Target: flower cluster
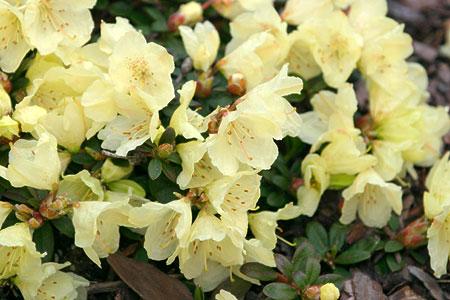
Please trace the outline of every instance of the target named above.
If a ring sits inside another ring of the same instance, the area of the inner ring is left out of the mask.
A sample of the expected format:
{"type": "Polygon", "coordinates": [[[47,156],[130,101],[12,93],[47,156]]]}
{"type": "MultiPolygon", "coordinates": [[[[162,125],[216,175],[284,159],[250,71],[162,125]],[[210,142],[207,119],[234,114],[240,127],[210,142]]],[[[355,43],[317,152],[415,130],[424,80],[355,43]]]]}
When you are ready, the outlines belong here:
{"type": "MultiPolygon", "coordinates": [[[[208,292],[232,274],[255,283],[239,270],[244,263],[254,262],[273,267],[278,221],[314,214],[326,189],[344,189],[341,222],[347,224],[359,217],[366,226],[384,227],[393,211],[398,214],[402,211],[402,188],[391,181],[408,175],[415,176],[414,166],[431,167],[440,157],[443,136],[450,130],[450,122],[446,108],[427,105],[427,77],[423,67],[405,61],[412,52],[412,42],[401,25],[386,16],[386,0],[289,0],[280,15],[269,0],[224,0],[208,1],[219,14],[230,20],[231,41],[226,45],[223,58],[218,56],[221,43],[219,33],[210,21],[202,22],[204,6],[192,1],[184,5],[168,20],[168,29],[178,32],[199,78],[185,82],[177,92],[173,80],[175,68],[174,58],[163,46],[149,41],[125,19],[118,17],[115,23],[101,23],[99,40],[88,43],[94,25],[89,11],[96,1],[83,0],[72,3],[60,0],[0,1],[0,69],[10,73],[16,71],[31,49],[35,52],[26,72],[28,83],[21,101],[11,101],[8,91],[0,88],[0,134],[10,147],[7,166],[0,166],[0,175],[15,188],[25,187],[42,191],[45,195],[37,207],[0,202],[0,226],[13,211],[20,222],[0,229],[0,283],[10,281],[19,288],[25,299],[72,299],[85,297],[81,289],[89,283],[77,275],[60,271],[68,264],[44,263],[32,240],[32,232],[48,221],[68,216],[74,227],[74,244],[100,267],[101,259],[119,250],[120,226],[144,235],[144,247],[150,259],[173,263],[177,258],[181,273],[208,292]],[[259,210],[261,171],[270,169],[279,154],[277,142],[288,136],[300,139],[313,146],[301,165],[304,183],[297,191],[298,204],[290,203],[276,212],[259,210]],[[145,197],[145,189],[127,177],[149,157],[166,158],[175,152],[180,158],[181,170],[174,179],[181,191],[164,204],[145,197]],[[217,106],[210,114],[200,114],[191,104],[194,99],[210,97],[214,77],[219,71],[227,79],[228,91],[236,98],[230,105],[217,106]],[[321,75],[328,87],[311,98],[312,111],[300,115],[286,97],[301,94],[304,81],[321,75]],[[358,103],[350,77],[356,72],[360,72],[369,93],[370,111],[364,116],[357,115],[358,103]],[[79,153],[88,153],[99,163],[96,168],[75,170],[69,166],[79,153]],[[161,113],[176,97],[178,102],[166,125],[161,119],[161,113]],[[102,142],[98,152],[85,146],[93,138],[102,142]],[[171,143],[162,142],[172,130],[175,135],[171,143]]],[[[427,217],[433,220],[429,232],[432,266],[438,276],[444,273],[449,251],[450,223],[448,155],[433,168],[427,182],[428,192],[424,198],[427,217]]],[[[321,289],[324,299],[337,299],[340,293],[333,285],[324,285],[321,289]]],[[[222,290],[216,299],[234,299],[231,294],[222,290]]]]}

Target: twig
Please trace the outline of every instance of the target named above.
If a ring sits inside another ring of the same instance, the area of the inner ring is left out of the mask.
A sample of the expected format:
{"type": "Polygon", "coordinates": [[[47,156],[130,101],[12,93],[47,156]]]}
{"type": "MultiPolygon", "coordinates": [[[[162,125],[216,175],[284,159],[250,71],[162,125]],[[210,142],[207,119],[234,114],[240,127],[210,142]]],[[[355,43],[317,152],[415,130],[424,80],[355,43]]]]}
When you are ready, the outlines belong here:
{"type": "Polygon", "coordinates": [[[126,285],[123,281],[113,281],[111,282],[102,282],[91,284],[87,289],[88,294],[95,294],[108,293],[116,291],[127,286],[126,285]]]}

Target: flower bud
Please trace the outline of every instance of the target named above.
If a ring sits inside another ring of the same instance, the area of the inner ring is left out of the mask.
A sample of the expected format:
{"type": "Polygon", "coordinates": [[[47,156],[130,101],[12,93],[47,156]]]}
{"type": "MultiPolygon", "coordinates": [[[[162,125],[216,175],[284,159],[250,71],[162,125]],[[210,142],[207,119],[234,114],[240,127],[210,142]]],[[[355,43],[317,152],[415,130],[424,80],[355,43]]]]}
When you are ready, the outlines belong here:
{"type": "Polygon", "coordinates": [[[293,178],[291,182],[290,189],[292,192],[296,192],[300,186],[302,186],[304,184],[304,180],[301,178],[293,178]]]}
{"type": "Polygon", "coordinates": [[[24,204],[18,204],[17,206],[16,204],[14,208],[15,212],[16,218],[20,220],[25,222],[32,217],[34,211],[26,205],[24,204]]]}
{"type": "Polygon", "coordinates": [[[210,76],[209,72],[205,72],[199,75],[197,82],[195,95],[200,98],[206,98],[210,96],[212,92],[212,89],[214,77],[210,76]]]}
{"type": "Polygon", "coordinates": [[[426,238],[428,226],[428,223],[426,219],[422,217],[412,222],[399,233],[396,238],[399,242],[403,244],[405,248],[413,249],[426,244],[426,238]]]}
{"type": "Polygon", "coordinates": [[[168,29],[173,32],[177,31],[179,26],[184,25],[192,25],[202,20],[203,16],[203,10],[202,5],[192,0],[191,2],[181,5],[178,11],[170,16],[167,23],[168,29]]]}
{"type": "Polygon", "coordinates": [[[1,72],[0,73],[0,87],[2,87],[5,91],[7,94],[11,93],[12,89],[12,84],[8,77],[5,73],[1,72]]]}
{"type": "Polygon", "coordinates": [[[44,224],[44,220],[42,216],[38,212],[34,212],[32,217],[27,221],[28,225],[33,229],[36,229],[40,227],[44,224]]]}
{"type": "Polygon", "coordinates": [[[41,215],[47,219],[51,220],[56,219],[64,215],[66,215],[71,207],[70,199],[63,196],[59,196],[55,197],[53,193],[49,193],[49,194],[41,203],[39,210],[40,215],[41,215]]]}
{"type": "Polygon", "coordinates": [[[112,182],[106,184],[111,191],[115,192],[122,193],[128,194],[127,193],[131,192],[131,194],[140,197],[145,197],[146,193],[143,187],[142,187],[137,183],[135,181],[124,179],[116,181],[112,182]]]}
{"type": "Polygon", "coordinates": [[[116,181],[124,178],[128,176],[133,170],[133,166],[127,162],[124,163],[126,164],[118,165],[114,164],[114,163],[110,158],[106,159],[101,169],[101,177],[102,181],[107,183],[110,182],[116,181]]]}
{"type": "Polygon", "coordinates": [[[237,96],[243,96],[246,92],[246,82],[244,76],[240,73],[236,73],[231,75],[228,79],[228,86],[227,88],[230,93],[237,96]]]}
{"type": "Polygon", "coordinates": [[[320,300],[336,300],[339,298],[340,294],[339,290],[335,285],[331,283],[328,283],[320,287],[320,300]]]}
{"type": "Polygon", "coordinates": [[[35,211],[26,205],[25,204],[21,204],[19,205],[15,205],[14,209],[15,211],[16,218],[23,222],[27,223],[30,227],[34,229],[38,228],[43,225],[44,221],[40,213],[35,211]]]}
{"type": "Polygon", "coordinates": [[[320,291],[320,287],[318,285],[314,285],[309,287],[304,291],[304,295],[306,299],[311,300],[319,300],[320,295],[321,295],[320,291]]]}
{"type": "Polygon", "coordinates": [[[169,157],[174,151],[174,147],[172,144],[168,144],[166,143],[158,146],[157,151],[157,156],[162,159],[165,159],[169,157]]]}

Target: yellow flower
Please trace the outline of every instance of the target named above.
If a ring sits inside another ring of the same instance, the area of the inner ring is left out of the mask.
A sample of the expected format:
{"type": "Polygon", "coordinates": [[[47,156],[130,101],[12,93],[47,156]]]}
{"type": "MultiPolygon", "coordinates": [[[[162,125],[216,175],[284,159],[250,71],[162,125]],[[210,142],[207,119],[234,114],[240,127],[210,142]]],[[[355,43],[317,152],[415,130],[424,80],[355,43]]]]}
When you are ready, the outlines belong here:
{"type": "Polygon", "coordinates": [[[320,156],[316,154],[308,154],[302,162],[302,172],[304,180],[304,184],[297,191],[297,197],[302,213],[308,216],[312,216],[317,209],[321,197],[325,190],[329,187],[330,181],[330,174],[329,176],[327,165],[324,159],[320,156]]]}
{"type": "Polygon", "coordinates": [[[222,117],[217,134],[210,134],[206,141],[209,155],[213,164],[225,175],[233,175],[238,171],[240,162],[257,169],[268,169],[276,158],[278,151],[273,139],[280,139],[288,135],[297,136],[302,122],[300,116],[284,97],[290,94],[299,93],[302,88],[302,82],[299,78],[287,76],[287,64],[273,79],[256,87],[240,99],[239,98],[236,111],[221,111],[222,117]]]}
{"type": "Polygon", "coordinates": [[[103,129],[99,131],[98,136],[99,139],[103,140],[102,148],[116,152],[117,155],[122,156],[126,156],[128,152],[133,150],[144,143],[149,139],[154,140],[157,136],[161,129],[160,124],[159,115],[155,112],[148,110],[148,107],[138,99],[132,99],[131,97],[127,97],[129,108],[132,113],[125,115],[118,115],[103,129]],[[136,100],[136,104],[132,102],[136,100]]]}
{"type": "Polygon", "coordinates": [[[328,283],[320,287],[320,300],[338,300],[340,296],[340,294],[339,290],[335,285],[331,283],[328,283]]]}
{"type": "Polygon", "coordinates": [[[216,293],[215,299],[218,300],[237,300],[237,299],[234,295],[227,291],[222,289],[217,295],[216,293]]]}
{"type": "Polygon", "coordinates": [[[245,262],[256,262],[267,266],[274,267],[276,266],[273,249],[264,247],[264,243],[262,241],[255,238],[244,241],[245,258],[245,262]]]}
{"type": "Polygon", "coordinates": [[[133,169],[134,169],[133,165],[127,162],[125,163],[127,164],[115,164],[110,158],[106,159],[101,169],[101,178],[103,182],[107,183],[119,180],[125,178],[132,173],[133,169]]]}
{"type": "Polygon", "coordinates": [[[10,116],[2,116],[0,120],[0,136],[5,138],[9,140],[12,140],[14,136],[19,136],[19,123],[11,118],[10,116]]]}
{"type": "Polygon", "coordinates": [[[425,214],[427,218],[432,219],[443,212],[445,206],[450,205],[450,163],[449,158],[450,152],[447,152],[442,158],[442,159],[436,162],[433,167],[430,171],[427,177],[425,184],[428,190],[424,194],[424,206],[425,214]]]}
{"type": "Polygon", "coordinates": [[[350,21],[352,25],[366,40],[371,38],[374,33],[382,31],[386,27],[382,25],[388,25],[391,21],[395,22],[385,17],[388,11],[387,0],[375,0],[371,1],[359,0],[354,0],[350,8],[348,16],[350,21]]]}
{"type": "Polygon", "coordinates": [[[183,24],[186,25],[192,25],[202,20],[203,18],[203,10],[202,5],[194,1],[191,1],[187,3],[180,6],[178,11],[184,18],[183,24]]]}
{"type": "Polygon", "coordinates": [[[172,84],[171,75],[174,69],[174,63],[173,58],[164,47],[154,43],[147,43],[143,35],[137,32],[127,32],[122,38],[118,40],[110,58],[109,74],[114,85],[117,90],[122,93],[128,93],[135,97],[141,97],[150,110],[157,111],[166,106],[174,97],[174,89],[172,84]]]}
{"type": "Polygon", "coordinates": [[[387,115],[396,110],[401,110],[405,107],[410,106],[414,107],[425,103],[429,97],[429,93],[427,92],[428,80],[426,71],[423,67],[416,63],[408,63],[406,73],[402,72],[397,72],[392,80],[392,84],[396,86],[395,91],[392,86],[386,88],[386,87],[381,86],[371,79],[367,80],[370,99],[370,110],[371,116],[376,122],[381,120],[387,115]]]}
{"type": "Polygon", "coordinates": [[[31,106],[17,107],[17,105],[12,118],[20,123],[22,132],[33,132],[42,119],[46,116],[47,112],[44,108],[36,105],[29,105],[31,106]]]}
{"type": "Polygon", "coordinates": [[[82,299],[86,299],[87,294],[85,287],[89,286],[89,281],[78,275],[71,273],[62,272],[60,270],[70,265],[69,263],[64,264],[46,263],[42,265],[42,267],[44,274],[44,278],[43,282],[39,288],[35,298],[32,298],[36,300],[59,299],[69,300],[82,299]]]}
{"type": "Polygon", "coordinates": [[[136,227],[143,228],[146,230],[144,247],[150,259],[161,260],[168,259],[168,265],[176,258],[180,247],[186,247],[192,222],[192,218],[191,205],[188,199],[182,198],[182,199],[170,202],[166,204],[155,202],[150,202],[138,207],[134,208],[130,211],[129,218],[131,224],[136,227]]]}
{"type": "Polygon", "coordinates": [[[299,25],[307,20],[311,18],[317,18],[330,13],[335,9],[331,0],[288,0],[283,11],[282,16],[283,20],[287,21],[290,25],[299,25]]]}
{"type": "Polygon", "coordinates": [[[32,240],[32,236],[28,225],[24,223],[18,223],[14,225],[0,230],[0,280],[6,280],[10,279],[20,290],[25,299],[35,299],[37,291],[43,280],[43,273],[41,269],[41,255],[36,249],[35,245],[32,240]]]}
{"type": "Polygon", "coordinates": [[[269,211],[265,211],[254,213],[249,214],[249,225],[253,234],[262,244],[264,248],[273,250],[276,246],[277,236],[275,231],[278,225],[277,222],[281,220],[288,220],[293,219],[299,216],[303,212],[298,206],[294,206],[291,202],[284,207],[275,212],[269,211]]]}
{"type": "Polygon", "coordinates": [[[0,28],[3,28],[0,31],[0,69],[9,73],[16,71],[25,56],[31,48],[28,44],[24,35],[22,27],[23,14],[18,7],[15,7],[6,1],[2,1],[0,4],[0,28]]]}
{"type": "Polygon", "coordinates": [[[8,202],[6,202],[0,201],[0,228],[2,227],[3,223],[8,216],[12,210],[13,209],[13,205],[8,202]]]}
{"type": "MultiPolygon", "coordinates": [[[[180,264],[180,270],[186,278],[190,279],[199,277],[203,272],[207,272],[210,266],[211,262],[216,262],[225,267],[229,267],[243,264],[243,242],[247,227],[246,218],[244,223],[238,222],[237,215],[232,218],[223,217],[220,219],[212,214],[202,210],[193,224],[190,231],[187,245],[180,249],[178,257],[180,264]]],[[[246,213],[244,215],[238,217],[246,217],[246,213]]]]}
{"type": "Polygon", "coordinates": [[[338,88],[347,80],[355,68],[358,61],[360,59],[363,45],[363,39],[351,26],[348,19],[344,13],[340,11],[336,11],[327,15],[322,18],[313,18],[306,21],[298,27],[298,35],[308,46],[309,50],[322,71],[326,83],[333,87],[338,88]]]}
{"type": "Polygon", "coordinates": [[[272,5],[261,7],[254,11],[244,13],[235,18],[230,24],[230,33],[233,39],[226,45],[226,54],[230,53],[243,44],[253,35],[263,32],[269,33],[275,38],[276,42],[269,48],[262,48],[258,49],[258,53],[267,57],[269,57],[263,60],[278,65],[282,63],[286,56],[289,47],[287,29],[287,24],[283,22],[274,7],[272,5]]]}
{"type": "Polygon", "coordinates": [[[440,214],[435,217],[427,233],[428,241],[428,249],[430,257],[431,267],[434,271],[434,275],[438,278],[447,273],[447,266],[450,254],[450,206],[446,205],[440,214]]]}
{"type": "Polygon", "coordinates": [[[271,50],[280,46],[281,45],[277,45],[277,38],[272,34],[265,32],[260,32],[252,35],[243,43],[220,60],[217,65],[226,78],[230,78],[233,74],[242,74],[247,90],[250,90],[259,84],[272,78],[278,73],[280,65],[284,62],[279,60],[280,58],[279,53],[271,50]]]}
{"type": "Polygon", "coordinates": [[[262,8],[269,7],[273,7],[272,0],[218,0],[213,3],[213,7],[223,16],[230,19],[233,19],[243,13],[251,11],[255,11],[262,8]]]}
{"type": "Polygon", "coordinates": [[[278,154],[278,149],[273,139],[282,139],[282,132],[280,127],[268,116],[261,116],[261,114],[236,111],[232,111],[227,113],[221,122],[217,134],[210,134],[206,141],[209,156],[213,165],[219,169],[219,171],[226,175],[232,175],[237,172],[241,163],[257,169],[269,169],[272,164],[275,160],[278,154]]]}
{"type": "Polygon", "coordinates": [[[55,0],[50,2],[37,0],[32,0],[25,3],[23,22],[23,26],[25,34],[31,45],[36,48],[41,54],[46,55],[55,52],[58,46],[79,47],[89,41],[94,24],[89,10],[95,5],[96,0],[85,0],[68,3],[63,0],[55,0]]]}
{"type": "Polygon", "coordinates": [[[100,25],[101,35],[98,42],[98,46],[100,50],[107,54],[111,54],[113,50],[118,43],[119,40],[126,34],[130,32],[138,32],[129,22],[129,20],[121,17],[116,17],[116,23],[107,23],[102,21],[100,25]]]}
{"type": "Polygon", "coordinates": [[[297,30],[295,30],[289,34],[290,49],[288,55],[287,60],[289,63],[289,67],[290,71],[300,75],[303,79],[308,80],[321,74],[321,70],[320,66],[316,63],[315,59],[311,51],[310,51],[308,42],[303,38],[303,34],[297,30]]]}
{"type": "Polygon", "coordinates": [[[128,220],[131,207],[129,204],[129,196],[125,194],[111,192],[107,192],[105,196],[105,201],[83,201],[79,202],[74,206],[72,220],[75,231],[75,245],[83,249],[87,256],[96,264],[101,267],[100,258],[106,257],[110,254],[114,253],[118,250],[120,237],[119,230],[119,226],[132,226],[128,220]]]}
{"type": "Polygon", "coordinates": [[[215,210],[220,214],[227,213],[231,214],[240,213],[246,213],[247,211],[255,208],[260,196],[260,186],[261,176],[257,175],[255,171],[242,171],[233,176],[223,177],[208,184],[205,188],[205,193],[215,210]]]}
{"type": "Polygon", "coordinates": [[[88,125],[85,118],[83,109],[80,103],[77,99],[67,98],[59,104],[59,107],[53,109],[46,114],[40,121],[40,122],[49,133],[56,137],[58,144],[64,147],[71,152],[78,152],[81,145],[86,138],[87,129],[88,125]]]}
{"type": "Polygon", "coordinates": [[[177,178],[177,184],[183,189],[201,187],[205,186],[213,181],[222,177],[222,175],[212,163],[207,153],[207,145],[200,141],[192,141],[186,143],[178,144],[176,149],[182,160],[182,171],[177,178]]]}
{"type": "Polygon", "coordinates": [[[404,160],[401,152],[409,146],[409,142],[401,143],[393,143],[388,141],[380,140],[372,140],[372,153],[377,159],[377,163],[374,167],[374,169],[384,180],[388,181],[392,180],[399,174],[400,174],[404,166],[404,160]]]}
{"type": "Polygon", "coordinates": [[[356,217],[357,212],[362,222],[367,226],[380,228],[386,225],[390,218],[392,210],[397,214],[400,214],[402,209],[402,188],[392,183],[386,183],[373,169],[369,169],[360,173],[356,178],[350,187],[343,191],[344,204],[342,210],[342,215],[339,221],[345,224],[351,223],[356,217]]]}
{"type": "Polygon", "coordinates": [[[259,85],[245,95],[238,101],[242,100],[237,106],[237,110],[241,112],[257,112],[263,115],[270,116],[273,122],[275,122],[281,129],[283,137],[287,136],[298,137],[302,124],[302,120],[295,108],[283,97],[293,94],[300,94],[304,84],[300,78],[288,75],[288,66],[286,63],[274,78],[264,83],[259,85]]]}
{"type": "Polygon", "coordinates": [[[117,115],[118,109],[116,104],[117,98],[121,96],[117,94],[114,89],[114,85],[108,80],[104,80],[100,79],[92,83],[87,89],[86,89],[81,98],[80,102],[84,112],[85,116],[93,122],[104,123],[111,122],[117,115]]]}
{"type": "Polygon", "coordinates": [[[432,165],[439,157],[444,145],[442,138],[444,136],[450,131],[450,118],[448,114],[448,107],[434,107],[427,105],[418,106],[418,109],[421,113],[421,125],[418,138],[419,144],[409,148],[403,153],[404,158],[406,161],[414,163],[415,165],[427,167],[432,165]]]}
{"type": "Polygon", "coordinates": [[[58,189],[56,196],[64,198],[72,202],[87,201],[103,201],[104,197],[104,193],[103,188],[99,180],[91,175],[88,170],[83,170],[76,174],[64,176],[63,180],[60,181],[58,189]]]}
{"type": "Polygon", "coordinates": [[[220,43],[219,34],[213,25],[208,20],[203,23],[197,23],[194,30],[186,26],[180,26],[179,29],[186,51],[193,61],[194,68],[205,72],[211,67],[216,58],[220,43]]]}
{"type": "Polygon", "coordinates": [[[43,133],[38,140],[28,140],[20,139],[12,145],[9,154],[9,163],[8,168],[1,167],[1,176],[6,179],[15,187],[21,187],[26,186],[38,189],[51,190],[58,184],[60,174],[61,166],[58,154],[56,139],[51,135],[47,133],[43,133]]]}
{"type": "Polygon", "coordinates": [[[11,100],[8,93],[6,92],[2,86],[0,86],[0,115],[3,116],[10,114],[12,111],[12,107],[11,100]]]}
{"type": "Polygon", "coordinates": [[[403,32],[404,26],[400,25],[389,19],[386,19],[387,24],[383,32],[378,33],[365,43],[359,64],[359,68],[364,76],[377,84],[381,88],[386,90],[391,94],[403,99],[408,91],[402,87],[403,80],[408,77],[408,66],[405,59],[412,54],[413,50],[411,37],[407,34],[403,32]]]}
{"type": "Polygon", "coordinates": [[[180,96],[180,106],[176,109],[172,115],[169,126],[173,128],[178,135],[181,135],[187,139],[194,138],[201,141],[204,140],[203,136],[200,134],[207,130],[207,123],[203,117],[198,113],[190,109],[189,105],[194,96],[196,88],[196,81],[190,81],[185,83],[182,87],[178,92],[180,96]]]}

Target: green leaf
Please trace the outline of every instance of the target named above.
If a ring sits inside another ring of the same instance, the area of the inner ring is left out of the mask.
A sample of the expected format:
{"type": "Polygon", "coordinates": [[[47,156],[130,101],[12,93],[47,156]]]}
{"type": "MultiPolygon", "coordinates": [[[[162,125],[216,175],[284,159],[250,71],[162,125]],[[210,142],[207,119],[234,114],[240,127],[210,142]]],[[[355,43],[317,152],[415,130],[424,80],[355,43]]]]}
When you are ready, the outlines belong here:
{"type": "Polygon", "coordinates": [[[364,261],[370,258],[371,256],[371,252],[357,249],[349,249],[336,257],[335,262],[337,264],[347,265],[354,264],[364,261]]]}
{"type": "Polygon", "coordinates": [[[174,129],[170,127],[167,127],[164,132],[161,136],[159,140],[159,145],[166,144],[172,144],[172,146],[175,142],[176,134],[174,129]]]}
{"type": "Polygon", "coordinates": [[[332,283],[336,285],[340,285],[344,280],[345,279],[342,275],[338,274],[326,274],[318,277],[318,279],[313,283],[316,285],[323,285],[327,283],[332,283]]]}
{"type": "Polygon", "coordinates": [[[294,273],[292,277],[294,282],[299,288],[304,289],[305,289],[308,284],[308,282],[307,284],[308,279],[305,273],[301,272],[302,271],[298,271],[294,273]]]}
{"type": "Polygon", "coordinates": [[[392,215],[388,223],[389,227],[393,230],[391,231],[397,231],[400,227],[400,222],[399,217],[393,214],[392,215]]]}
{"type": "Polygon", "coordinates": [[[317,253],[317,252],[313,245],[307,240],[303,238],[302,238],[297,241],[298,246],[293,256],[292,262],[293,264],[293,270],[294,272],[299,271],[305,272],[306,268],[306,263],[308,258],[315,258],[320,259],[321,255],[317,253]]]}
{"type": "Polygon", "coordinates": [[[402,260],[401,262],[397,262],[397,261],[393,255],[389,255],[387,256],[386,257],[386,261],[389,268],[392,272],[396,272],[401,270],[403,266],[402,260]]]}
{"type": "Polygon", "coordinates": [[[177,152],[175,152],[171,153],[167,158],[167,161],[169,161],[179,165],[181,165],[182,161],[181,162],[181,158],[177,152]]]}
{"type": "Polygon", "coordinates": [[[314,222],[309,222],[306,227],[306,235],[308,239],[311,243],[321,255],[324,255],[329,249],[328,235],[325,229],[320,223],[313,221],[314,222]]]}
{"type": "Polygon", "coordinates": [[[397,252],[403,249],[405,247],[399,242],[394,240],[390,240],[389,242],[388,240],[384,246],[384,251],[388,253],[392,253],[397,252]]]}
{"type": "Polygon", "coordinates": [[[59,218],[51,221],[51,222],[56,229],[61,233],[70,238],[74,238],[75,232],[71,219],[67,216],[63,216],[59,218]]]}
{"type": "Polygon", "coordinates": [[[148,262],[148,258],[146,250],[142,247],[140,247],[135,253],[133,257],[135,260],[144,262],[148,262]]]}
{"type": "Polygon", "coordinates": [[[275,260],[277,269],[284,275],[290,278],[292,274],[293,266],[292,264],[286,256],[276,253],[275,256],[275,260]]]}
{"type": "Polygon", "coordinates": [[[277,283],[271,283],[268,285],[264,287],[263,292],[265,295],[273,299],[278,300],[289,300],[294,299],[297,295],[296,290],[292,287],[284,283],[279,283],[275,282],[277,283]]]}
{"type": "Polygon", "coordinates": [[[35,242],[37,250],[42,253],[46,253],[47,255],[41,259],[44,262],[49,262],[53,260],[54,246],[54,236],[52,226],[48,223],[44,223],[44,225],[34,231],[33,236],[33,241],[35,242]]]}
{"type": "Polygon", "coordinates": [[[421,253],[418,252],[413,250],[409,250],[409,254],[420,264],[425,264],[427,260],[426,256],[421,253]]]}
{"type": "Polygon", "coordinates": [[[312,258],[308,258],[307,261],[306,265],[305,274],[307,278],[306,281],[308,285],[310,285],[314,283],[316,281],[320,274],[321,270],[320,261],[316,259],[312,258]]]}
{"type": "Polygon", "coordinates": [[[149,164],[148,167],[148,171],[149,177],[153,180],[155,180],[161,175],[162,171],[162,162],[158,159],[152,159],[149,164]]]}
{"type": "Polygon", "coordinates": [[[80,153],[73,154],[71,158],[74,163],[81,165],[90,165],[95,163],[96,161],[93,157],[88,154],[84,152],[78,152],[80,153]]]}
{"type": "Polygon", "coordinates": [[[276,279],[277,277],[277,272],[271,268],[267,266],[258,263],[252,262],[251,263],[247,263],[243,265],[240,269],[241,272],[249,277],[263,281],[272,281],[276,279]]]}
{"type": "Polygon", "coordinates": [[[372,252],[376,250],[381,241],[379,237],[377,236],[372,236],[361,240],[354,244],[351,248],[357,250],[372,252]]]}
{"type": "Polygon", "coordinates": [[[289,189],[290,182],[287,178],[280,175],[276,175],[272,177],[272,180],[273,184],[280,188],[280,189],[284,191],[289,189]]]}
{"type": "Polygon", "coordinates": [[[201,288],[197,286],[195,289],[194,296],[194,300],[205,300],[205,296],[201,288]]]}
{"type": "Polygon", "coordinates": [[[167,178],[173,182],[176,182],[177,177],[180,172],[181,172],[180,168],[182,168],[178,165],[175,165],[167,163],[163,163],[162,166],[162,170],[164,174],[167,178]]]}
{"type": "Polygon", "coordinates": [[[268,204],[273,207],[278,208],[284,207],[285,203],[285,198],[281,193],[277,192],[271,192],[268,196],[266,200],[267,204],[268,204]]]}
{"type": "Polygon", "coordinates": [[[331,227],[329,232],[330,246],[330,247],[334,253],[335,254],[340,251],[344,244],[348,231],[348,227],[342,224],[338,223],[334,223],[331,227]]]}

